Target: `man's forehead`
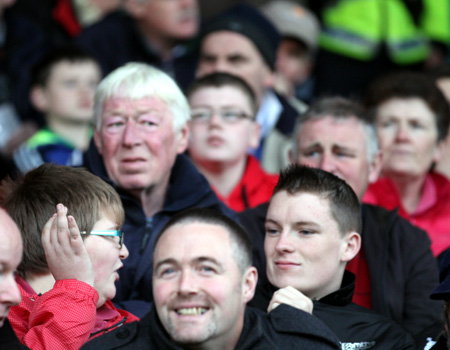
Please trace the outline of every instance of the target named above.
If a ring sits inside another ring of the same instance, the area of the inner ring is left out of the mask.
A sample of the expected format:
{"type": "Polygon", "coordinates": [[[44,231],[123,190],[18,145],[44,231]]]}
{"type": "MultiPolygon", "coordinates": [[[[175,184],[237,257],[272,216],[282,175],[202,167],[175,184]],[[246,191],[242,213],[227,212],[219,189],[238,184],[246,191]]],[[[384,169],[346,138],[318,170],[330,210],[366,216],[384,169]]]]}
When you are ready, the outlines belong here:
{"type": "Polygon", "coordinates": [[[308,120],[303,123],[298,131],[297,135],[299,142],[308,141],[308,143],[320,142],[333,143],[345,145],[349,145],[356,144],[360,149],[362,140],[366,140],[366,134],[362,123],[356,117],[336,118],[331,116],[327,116],[322,118],[308,120]],[[350,133],[353,137],[348,137],[350,133]]]}
{"type": "MultiPolygon", "coordinates": [[[[269,205],[267,217],[268,220],[280,221],[288,220],[290,224],[313,224],[319,227],[323,226],[323,215],[327,216],[331,221],[333,219],[331,215],[329,199],[320,194],[303,191],[295,193],[288,193],[285,189],[276,193],[272,198],[269,205]],[[298,210],[300,204],[303,210],[298,210]],[[316,220],[319,216],[320,220],[316,220]]],[[[286,222],[278,222],[280,225],[286,222]]]]}
{"type": "Polygon", "coordinates": [[[230,240],[229,234],[224,227],[216,224],[210,224],[198,222],[193,222],[189,223],[183,223],[174,225],[168,228],[161,236],[155,248],[155,255],[162,259],[182,253],[192,256],[213,256],[217,254],[228,253],[227,250],[230,240]]]}
{"type": "Polygon", "coordinates": [[[156,110],[165,110],[167,107],[166,103],[161,99],[157,97],[137,97],[137,98],[118,96],[112,96],[105,99],[103,106],[105,111],[120,109],[139,110],[155,109],[156,110]]]}

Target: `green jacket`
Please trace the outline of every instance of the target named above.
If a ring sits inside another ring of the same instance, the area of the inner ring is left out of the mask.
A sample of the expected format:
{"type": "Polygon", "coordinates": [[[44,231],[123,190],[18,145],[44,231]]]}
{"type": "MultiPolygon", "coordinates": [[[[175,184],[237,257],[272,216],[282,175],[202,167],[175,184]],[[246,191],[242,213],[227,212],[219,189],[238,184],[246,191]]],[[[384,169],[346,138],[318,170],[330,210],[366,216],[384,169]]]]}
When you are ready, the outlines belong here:
{"type": "Polygon", "coordinates": [[[423,0],[421,13],[419,14],[417,23],[403,0],[335,0],[333,5],[326,6],[321,13],[323,28],[320,38],[320,46],[329,51],[360,60],[371,60],[378,52],[382,44],[386,45],[389,56],[394,63],[401,64],[409,64],[421,61],[426,58],[429,52],[429,40],[437,41],[448,45],[450,38],[450,0],[423,0]]]}

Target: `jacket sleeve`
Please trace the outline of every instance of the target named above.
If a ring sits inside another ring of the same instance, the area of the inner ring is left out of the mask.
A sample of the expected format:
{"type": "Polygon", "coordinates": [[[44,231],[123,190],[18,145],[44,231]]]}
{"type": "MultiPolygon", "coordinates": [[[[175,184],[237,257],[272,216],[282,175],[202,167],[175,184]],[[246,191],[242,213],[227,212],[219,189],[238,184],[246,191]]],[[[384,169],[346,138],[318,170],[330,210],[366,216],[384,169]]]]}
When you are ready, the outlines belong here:
{"type": "Polygon", "coordinates": [[[95,289],[86,283],[75,280],[58,280],[51,290],[40,296],[34,295],[22,295],[22,302],[17,306],[10,309],[9,319],[20,342],[34,350],[56,349],[77,350],[88,340],[95,323],[96,313],[96,304],[99,297],[95,289]]]}
{"type": "Polygon", "coordinates": [[[401,225],[403,229],[407,230],[407,235],[404,235],[403,247],[406,254],[403,255],[403,259],[407,260],[404,265],[406,270],[405,273],[405,295],[403,309],[403,319],[402,326],[413,335],[419,332],[440,319],[442,307],[440,301],[431,300],[429,296],[434,288],[438,285],[438,264],[431,251],[430,246],[430,241],[426,233],[403,219],[401,225]]]}

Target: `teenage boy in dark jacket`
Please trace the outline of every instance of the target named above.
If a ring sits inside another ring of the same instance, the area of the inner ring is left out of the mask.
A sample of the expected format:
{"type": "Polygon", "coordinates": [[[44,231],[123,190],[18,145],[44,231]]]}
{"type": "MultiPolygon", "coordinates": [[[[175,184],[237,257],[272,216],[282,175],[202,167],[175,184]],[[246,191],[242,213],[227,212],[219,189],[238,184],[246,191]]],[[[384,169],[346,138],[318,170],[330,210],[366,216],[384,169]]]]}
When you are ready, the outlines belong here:
{"type": "Polygon", "coordinates": [[[342,343],[342,348],[367,349],[414,349],[414,344],[410,336],[397,325],[387,319],[351,302],[354,288],[355,275],[345,270],[346,264],[358,254],[361,244],[361,224],[360,205],[357,197],[349,185],[337,177],[323,170],[293,165],[282,172],[269,205],[265,226],[266,232],[264,245],[267,262],[267,276],[270,283],[258,287],[256,295],[251,304],[264,310],[280,303],[287,303],[302,310],[308,302],[313,303],[313,314],[324,321],[336,334],[342,343]]]}

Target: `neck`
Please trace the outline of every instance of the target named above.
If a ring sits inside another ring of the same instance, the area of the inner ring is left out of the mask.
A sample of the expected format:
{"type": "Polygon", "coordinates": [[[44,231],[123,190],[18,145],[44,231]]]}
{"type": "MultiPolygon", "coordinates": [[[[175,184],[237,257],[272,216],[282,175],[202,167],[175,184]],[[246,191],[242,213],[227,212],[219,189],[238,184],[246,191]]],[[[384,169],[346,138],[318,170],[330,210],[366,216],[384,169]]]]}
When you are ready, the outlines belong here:
{"type": "Polygon", "coordinates": [[[422,191],[426,176],[426,174],[418,176],[406,176],[403,174],[399,175],[395,174],[383,174],[391,179],[395,184],[399,192],[402,204],[407,213],[413,213],[417,208],[420,202],[422,191]]]}
{"type": "Polygon", "coordinates": [[[150,217],[154,216],[157,212],[161,211],[163,208],[168,187],[169,178],[170,174],[168,174],[161,184],[155,185],[141,191],[137,195],[138,199],[140,199],[144,213],[145,213],[146,217],[150,217]]]}
{"type": "Polygon", "coordinates": [[[43,294],[47,292],[52,289],[55,283],[55,279],[51,273],[46,273],[48,274],[38,275],[33,275],[26,279],[26,281],[32,288],[37,294],[43,294]]]}
{"type": "Polygon", "coordinates": [[[51,116],[47,116],[47,122],[49,129],[56,133],[66,140],[71,143],[74,147],[83,151],[87,149],[92,135],[92,123],[83,121],[82,122],[74,121],[61,120],[61,118],[51,116]]]}
{"type": "Polygon", "coordinates": [[[223,197],[227,197],[239,183],[243,176],[245,171],[247,160],[246,156],[236,161],[230,162],[194,162],[199,171],[206,177],[210,185],[223,197]]]}
{"type": "Polygon", "coordinates": [[[156,35],[152,28],[147,28],[143,22],[138,22],[138,28],[147,44],[148,44],[160,54],[163,60],[167,60],[171,58],[172,54],[172,49],[176,46],[176,41],[156,35]]]}
{"type": "Polygon", "coordinates": [[[203,343],[199,344],[194,344],[190,345],[182,344],[183,349],[190,350],[214,350],[218,349],[225,350],[233,350],[235,349],[241,335],[244,324],[244,314],[238,319],[233,327],[235,331],[231,334],[228,335],[210,339],[203,343]]]}

